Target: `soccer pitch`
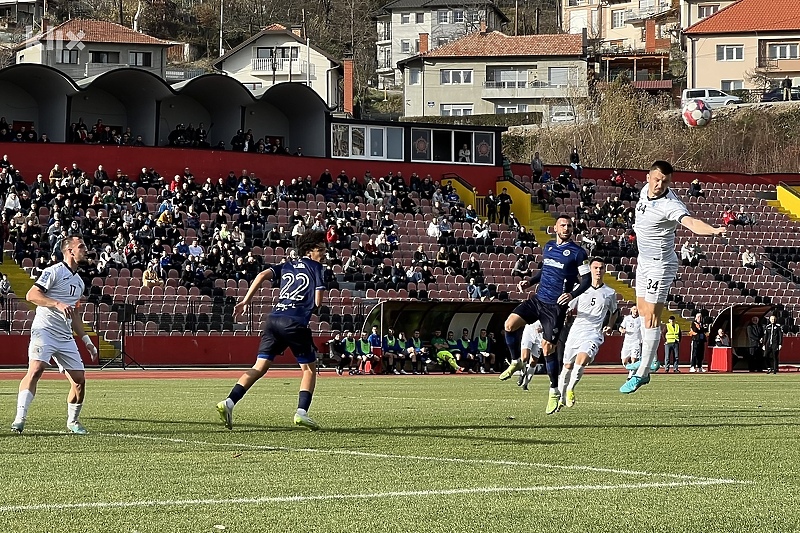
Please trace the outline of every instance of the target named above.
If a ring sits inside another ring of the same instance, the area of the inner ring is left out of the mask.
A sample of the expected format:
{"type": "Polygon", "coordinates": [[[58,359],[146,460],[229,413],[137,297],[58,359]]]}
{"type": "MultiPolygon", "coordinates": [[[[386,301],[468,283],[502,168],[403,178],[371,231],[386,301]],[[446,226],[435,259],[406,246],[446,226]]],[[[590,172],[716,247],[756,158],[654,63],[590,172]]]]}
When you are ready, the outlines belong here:
{"type": "MultiPolygon", "coordinates": [[[[214,407],[229,391],[235,379],[106,380],[101,373],[90,373],[82,420],[91,434],[84,437],[65,434],[67,382],[42,380],[23,435],[0,432],[0,531],[5,532],[461,532],[783,532],[800,530],[797,427],[800,420],[800,398],[796,393],[800,374],[760,375],[658,375],[637,393],[626,397],[617,391],[625,377],[586,373],[577,390],[577,406],[547,417],[544,413],[547,391],[546,376],[536,376],[528,394],[494,376],[410,377],[323,377],[319,382],[310,413],[324,428],[314,433],[291,425],[300,377],[263,379],[235,407],[233,432],[223,428],[214,407]]],[[[1,381],[6,427],[12,420],[18,381],[1,381]]]]}

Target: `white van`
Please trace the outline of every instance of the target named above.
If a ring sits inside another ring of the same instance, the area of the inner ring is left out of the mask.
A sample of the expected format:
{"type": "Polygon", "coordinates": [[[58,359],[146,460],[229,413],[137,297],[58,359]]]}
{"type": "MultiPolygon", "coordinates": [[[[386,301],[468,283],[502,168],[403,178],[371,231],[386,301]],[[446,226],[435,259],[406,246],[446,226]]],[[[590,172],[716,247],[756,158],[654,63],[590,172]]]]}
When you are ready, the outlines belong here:
{"type": "Polygon", "coordinates": [[[743,103],[741,98],[727,94],[719,90],[711,88],[694,88],[690,89],[684,89],[682,93],[681,106],[684,106],[689,100],[702,100],[712,108],[727,105],[743,103]]]}

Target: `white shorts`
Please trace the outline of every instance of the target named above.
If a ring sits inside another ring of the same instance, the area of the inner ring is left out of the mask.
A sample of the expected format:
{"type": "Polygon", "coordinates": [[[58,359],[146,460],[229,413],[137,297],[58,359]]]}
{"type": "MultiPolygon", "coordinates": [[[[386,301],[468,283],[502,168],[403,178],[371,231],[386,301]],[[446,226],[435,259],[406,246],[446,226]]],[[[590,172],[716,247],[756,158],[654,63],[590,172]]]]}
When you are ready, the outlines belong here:
{"type": "Polygon", "coordinates": [[[621,361],[632,360],[638,360],[641,355],[641,344],[633,343],[623,343],[621,354],[621,361]]]}
{"type": "Polygon", "coordinates": [[[579,353],[586,353],[591,363],[596,356],[604,340],[603,336],[594,336],[582,334],[577,336],[569,335],[565,344],[563,363],[574,363],[579,353]]]}
{"type": "Polygon", "coordinates": [[[54,359],[59,369],[62,373],[66,370],[74,370],[81,371],[85,368],[76,343],[73,338],[68,339],[56,338],[42,330],[32,329],[28,353],[29,360],[36,360],[49,363],[50,359],[54,359]]]}
{"type": "Polygon", "coordinates": [[[523,331],[521,342],[521,349],[527,349],[531,351],[534,356],[538,356],[538,351],[540,348],[541,340],[534,337],[540,337],[534,331],[533,327],[526,326],[523,331]]]}
{"type": "Polygon", "coordinates": [[[637,262],[635,283],[636,294],[637,298],[644,298],[646,302],[655,304],[658,303],[662,304],[666,303],[670,288],[675,279],[678,269],[677,256],[675,261],[669,260],[664,261],[645,258],[639,256],[637,262]]]}

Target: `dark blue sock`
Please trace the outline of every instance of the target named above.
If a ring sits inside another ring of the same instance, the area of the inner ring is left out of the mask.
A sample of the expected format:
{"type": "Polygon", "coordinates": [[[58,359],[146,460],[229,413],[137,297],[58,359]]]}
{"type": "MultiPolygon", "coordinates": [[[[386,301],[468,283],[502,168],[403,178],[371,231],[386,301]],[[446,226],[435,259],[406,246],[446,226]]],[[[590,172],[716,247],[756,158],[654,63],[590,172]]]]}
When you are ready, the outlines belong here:
{"type": "Polygon", "coordinates": [[[550,388],[558,388],[559,382],[560,367],[557,354],[554,353],[545,357],[545,360],[547,373],[550,379],[550,388]]]}
{"type": "Polygon", "coordinates": [[[513,332],[505,332],[505,341],[507,345],[511,359],[513,360],[517,360],[521,358],[521,347],[520,342],[522,329],[519,329],[513,332]]]}
{"type": "Polygon", "coordinates": [[[241,385],[237,383],[232,389],[228,397],[232,400],[235,405],[244,395],[247,391],[247,389],[241,385]]]}
{"type": "Polygon", "coordinates": [[[312,392],[304,390],[300,390],[299,394],[298,409],[302,409],[307,412],[309,410],[312,399],[312,392]]]}

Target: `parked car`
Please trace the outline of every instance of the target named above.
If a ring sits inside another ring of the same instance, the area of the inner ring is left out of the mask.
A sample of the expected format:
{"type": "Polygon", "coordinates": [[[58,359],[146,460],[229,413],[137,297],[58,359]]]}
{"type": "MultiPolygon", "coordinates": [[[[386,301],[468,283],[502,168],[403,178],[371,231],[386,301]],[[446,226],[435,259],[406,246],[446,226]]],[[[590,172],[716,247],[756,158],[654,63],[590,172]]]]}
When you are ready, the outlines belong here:
{"type": "Polygon", "coordinates": [[[682,94],[681,103],[683,107],[689,100],[702,100],[712,108],[727,105],[742,103],[742,99],[736,96],[730,95],[719,90],[711,88],[694,88],[692,89],[684,89],[682,94]]]}
{"type": "MultiPolygon", "coordinates": [[[[783,89],[779,87],[776,87],[767,92],[762,95],[761,102],[775,102],[784,100],[783,89]]],[[[791,87],[791,100],[800,100],[800,87],[791,87]]]]}
{"type": "Polygon", "coordinates": [[[554,112],[551,117],[551,122],[557,123],[560,122],[575,122],[575,116],[573,110],[560,110],[554,112]]]}

